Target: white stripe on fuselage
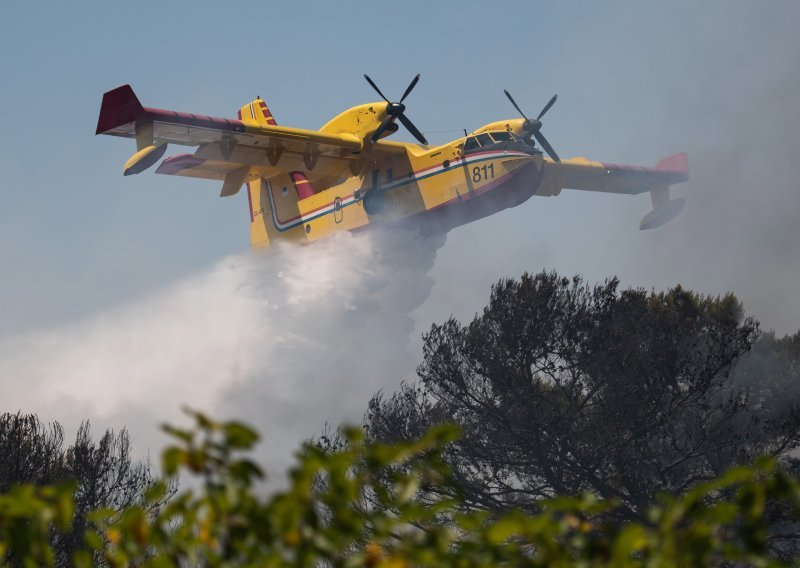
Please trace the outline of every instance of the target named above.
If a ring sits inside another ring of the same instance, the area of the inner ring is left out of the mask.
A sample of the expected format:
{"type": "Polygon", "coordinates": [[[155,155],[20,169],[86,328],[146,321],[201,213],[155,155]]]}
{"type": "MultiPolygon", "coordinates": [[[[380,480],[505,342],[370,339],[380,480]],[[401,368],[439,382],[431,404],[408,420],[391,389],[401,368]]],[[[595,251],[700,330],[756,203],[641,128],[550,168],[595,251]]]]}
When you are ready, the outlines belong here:
{"type": "MultiPolygon", "coordinates": [[[[493,152],[479,153],[450,164],[447,168],[442,165],[415,172],[412,177],[406,178],[380,185],[380,191],[389,191],[408,184],[417,182],[439,174],[454,167],[463,167],[471,164],[502,157],[531,157],[527,153],[516,151],[504,151],[500,152],[493,152]]],[[[266,180],[272,215],[273,222],[276,228],[282,232],[298,226],[332,212],[336,206],[336,200],[323,207],[283,222],[278,219],[274,199],[271,182],[266,180]]],[[[342,198],[341,208],[354,204],[357,200],[351,195],[346,198],[342,198]]]]}

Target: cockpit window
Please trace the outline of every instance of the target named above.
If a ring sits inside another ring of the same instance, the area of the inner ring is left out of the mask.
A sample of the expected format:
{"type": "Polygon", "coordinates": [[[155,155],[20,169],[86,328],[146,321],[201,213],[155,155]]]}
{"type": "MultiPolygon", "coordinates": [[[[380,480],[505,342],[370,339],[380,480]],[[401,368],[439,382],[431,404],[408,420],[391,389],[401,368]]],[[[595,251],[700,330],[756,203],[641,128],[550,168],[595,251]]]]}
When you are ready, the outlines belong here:
{"type": "Polygon", "coordinates": [[[512,141],[512,137],[509,132],[496,131],[491,133],[491,137],[497,142],[508,141],[512,141]]]}
{"type": "Polygon", "coordinates": [[[466,152],[480,148],[476,138],[474,137],[468,137],[464,145],[464,151],[466,152]]]}
{"type": "Polygon", "coordinates": [[[494,143],[490,136],[486,133],[482,133],[477,136],[477,138],[481,146],[488,146],[493,144],[494,143]]]}

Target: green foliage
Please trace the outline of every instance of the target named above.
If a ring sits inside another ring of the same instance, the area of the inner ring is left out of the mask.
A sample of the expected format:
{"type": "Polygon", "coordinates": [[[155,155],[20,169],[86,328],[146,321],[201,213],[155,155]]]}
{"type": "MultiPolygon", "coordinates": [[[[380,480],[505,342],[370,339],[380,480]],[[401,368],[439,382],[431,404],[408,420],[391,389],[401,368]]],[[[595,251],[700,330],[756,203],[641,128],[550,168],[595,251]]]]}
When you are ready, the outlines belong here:
{"type": "Polygon", "coordinates": [[[26,566],[52,565],[55,559],[55,555],[48,538],[52,527],[62,531],[68,531],[72,523],[74,507],[74,483],[66,483],[56,486],[39,487],[30,484],[14,486],[7,494],[0,494],[0,558],[12,559],[26,566]]]}
{"type": "MultiPolygon", "coordinates": [[[[418,494],[452,484],[449,470],[442,457],[442,450],[457,438],[457,431],[448,425],[434,428],[418,440],[390,445],[365,443],[361,429],[346,429],[347,446],[337,452],[325,452],[309,444],[299,455],[287,490],[269,497],[259,495],[257,484],[263,472],[247,455],[259,437],[252,429],[238,422],[219,423],[194,412],[195,429],[166,428],[178,443],[163,453],[163,468],[172,475],[181,472],[201,479],[199,489],[182,491],[155,515],[148,514],[147,503],[126,507],[121,513],[108,509],[90,513],[93,528],[85,534],[89,550],[73,554],[73,566],[89,566],[102,561],[111,566],[314,566],[318,565],[387,567],[412,566],[653,566],[718,565],[731,560],[759,566],[780,565],[768,556],[766,512],[770,506],[785,506],[797,513],[800,502],[800,480],[778,468],[773,459],[762,459],[752,466],[737,468],[679,498],[666,498],[648,511],[647,520],[623,525],[610,524],[607,513],[619,504],[586,494],[544,500],[535,515],[516,510],[494,517],[483,511],[463,512],[457,498],[441,498],[422,506],[418,494]],[[370,494],[376,506],[365,506],[363,495],[370,494]]],[[[38,488],[20,485],[0,497],[0,549],[11,563],[29,566],[52,565],[55,560],[47,538],[50,530],[68,531],[72,522],[72,487],[38,488]]],[[[146,492],[146,502],[161,502],[169,487],[163,482],[157,482],[146,492]]]]}

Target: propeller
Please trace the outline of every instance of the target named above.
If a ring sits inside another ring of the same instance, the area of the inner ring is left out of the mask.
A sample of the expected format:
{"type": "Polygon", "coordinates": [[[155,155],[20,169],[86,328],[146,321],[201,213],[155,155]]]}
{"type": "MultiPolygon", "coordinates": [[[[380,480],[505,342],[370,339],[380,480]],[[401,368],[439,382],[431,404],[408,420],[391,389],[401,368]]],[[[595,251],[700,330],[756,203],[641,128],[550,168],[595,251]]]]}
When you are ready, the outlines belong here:
{"type": "Polygon", "coordinates": [[[524,131],[529,135],[533,135],[542,147],[555,162],[560,162],[560,158],[541,132],[542,123],[540,119],[544,116],[557,100],[557,95],[553,96],[541,111],[536,119],[529,119],[520,108],[507,90],[503,90],[509,100],[515,108],[525,120],[523,127],[524,131]]]}
{"type": "Polygon", "coordinates": [[[403,102],[414,88],[419,80],[421,75],[417,74],[406,89],[399,102],[390,102],[368,75],[363,75],[367,81],[380,96],[388,103],[386,116],[372,136],[370,141],[376,142],[385,131],[392,128],[396,120],[399,120],[414,137],[422,144],[428,145],[428,143],[424,136],[404,114],[406,108],[403,102]]]}

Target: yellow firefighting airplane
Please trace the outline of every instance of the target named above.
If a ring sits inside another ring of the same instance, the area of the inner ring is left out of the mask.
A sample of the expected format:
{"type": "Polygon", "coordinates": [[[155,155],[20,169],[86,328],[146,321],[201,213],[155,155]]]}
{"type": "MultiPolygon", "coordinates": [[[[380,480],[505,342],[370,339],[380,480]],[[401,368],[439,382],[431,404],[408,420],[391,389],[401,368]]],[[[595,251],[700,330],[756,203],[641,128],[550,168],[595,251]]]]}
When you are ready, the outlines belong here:
{"type": "Polygon", "coordinates": [[[223,181],[221,196],[235,195],[246,183],[250,211],[251,243],[258,248],[279,240],[312,241],[338,231],[359,229],[373,223],[413,222],[428,230],[444,231],[522,203],[533,195],[557,196],[563,188],[626,194],[650,193],[654,209],[641,220],[640,229],[656,228],[674,218],[683,209],[683,199],[670,200],[669,186],[689,179],[687,154],[678,154],[662,159],[654,168],[596,162],[584,158],[560,159],[541,132],[541,118],[557,100],[555,95],[534,120],[526,117],[507,90],[505,94],[523,118],[492,122],[461,138],[434,148],[406,116],[404,101],[420,78],[416,75],[398,102],[390,102],[368,76],[364,77],[384,101],[355,106],[332,119],[318,131],[278,126],[265,102],[258,97],[241,108],[235,120],[143,107],[128,84],[104,94],[96,133],[135,138],[138,151],[125,163],[124,176],[143,172],[164,156],[168,143],[197,147],[196,152],[166,158],[155,172],[223,181]],[[398,130],[398,120],[421,144],[388,141],[384,138],[398,130]],[[549,157],[536,147],[534,138],[549,157]]]}

